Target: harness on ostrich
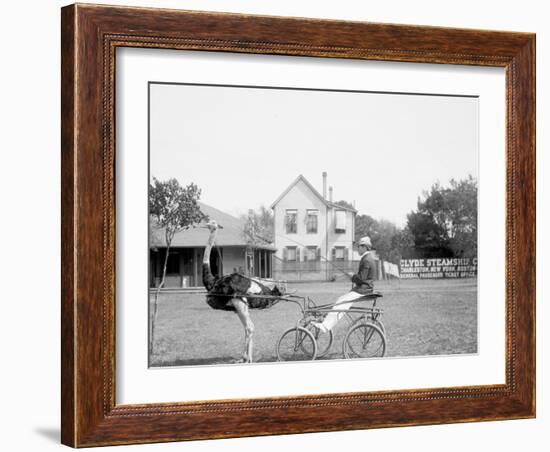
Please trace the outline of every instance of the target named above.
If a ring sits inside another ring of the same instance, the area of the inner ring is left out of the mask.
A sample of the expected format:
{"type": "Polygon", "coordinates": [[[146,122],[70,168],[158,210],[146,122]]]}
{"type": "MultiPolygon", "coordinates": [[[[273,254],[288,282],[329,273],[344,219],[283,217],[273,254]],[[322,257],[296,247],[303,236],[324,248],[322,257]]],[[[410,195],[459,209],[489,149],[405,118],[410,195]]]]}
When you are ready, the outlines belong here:
{"type": "MultiPolygon", "coordinates": [[[[206,299],[208,305],[214,309],[236,311],[231,302],[232,298],[238,298],[245,302],[250,309],[266,309],[271,307],[278,302],[282,292],[273,281],[266,280],[258,278],[249,277],[240,273],[233,273],[217,278],[211,273],[209,264],[203,264],[203,283],[208,292],[206,299]]],[[[215,248],[221,261],[222,257],[217,247],[215,248]]]]}

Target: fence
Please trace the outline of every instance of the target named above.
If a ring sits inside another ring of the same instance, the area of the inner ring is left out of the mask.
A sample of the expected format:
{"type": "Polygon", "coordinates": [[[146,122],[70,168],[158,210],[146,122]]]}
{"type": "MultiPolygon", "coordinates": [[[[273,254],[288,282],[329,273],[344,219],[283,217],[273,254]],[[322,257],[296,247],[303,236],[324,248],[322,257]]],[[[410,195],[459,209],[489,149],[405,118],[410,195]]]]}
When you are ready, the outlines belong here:
{"type": "MultiPolygon", "coordinates": [[[[477,276],[477,258],[432,258],[428,259],[402,259],[399,265],[379,259],[375,260],[377,269],[375,279],[435,279],[444,278],[448,279],[459,278],[471,278],[477,276]]],[[[346,273],[356,273],[360,261],[347,260],[319,261],[284,261],[274,256],[273,261],[273,278],[291,282],[306,281],[331,281],[347,279],[346,273]]]]}
{"type": "MultiPolygon", "coordinates": [[[[291,282],[308,281],[325,281],[348,280],[347,274],[352,273],[356,273],[359,265],[359,261],[347,260],[319,261],[285,261],[275,256],[273,258],[273,277],[279,280],[283,280],[291,282]]],[[[399,269],[397,265],[376,259],[376,274],[374,279],[378,280],[382,279],[399,278],[399,269]]]]}

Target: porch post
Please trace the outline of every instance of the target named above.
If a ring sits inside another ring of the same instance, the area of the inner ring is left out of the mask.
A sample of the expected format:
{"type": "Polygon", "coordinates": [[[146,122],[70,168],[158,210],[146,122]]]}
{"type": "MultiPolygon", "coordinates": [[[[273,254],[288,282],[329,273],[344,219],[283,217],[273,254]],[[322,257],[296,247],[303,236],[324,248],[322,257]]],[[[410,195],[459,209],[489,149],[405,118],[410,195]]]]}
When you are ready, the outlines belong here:
{"type": "Polygon", "coordinates": [[[193,286],[197,287],[199,286],[198,281],[198,273],[197,269],[198,263],[198,256],[197,249],[193,247],[193,286]]]}
{"type": "Polygon", "coordinates": [[[259,250],[258,255],[259,260],[258,273],[258,277],[262,278],[263,277],[262,272],[262,257],[263,251],[261,250],[259,250]]]}

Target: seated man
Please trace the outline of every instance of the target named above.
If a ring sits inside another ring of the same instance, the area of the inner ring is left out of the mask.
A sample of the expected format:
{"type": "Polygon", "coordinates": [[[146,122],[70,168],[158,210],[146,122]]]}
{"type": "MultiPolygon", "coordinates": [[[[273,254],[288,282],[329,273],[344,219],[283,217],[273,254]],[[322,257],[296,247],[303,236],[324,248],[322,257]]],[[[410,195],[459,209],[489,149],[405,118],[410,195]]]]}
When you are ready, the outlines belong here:
{"type": "Polygon", "coordinates": [[[374,287],[373,282],[376,270],[376,266],[374,258],[371,252],[372,246],[370,238],[366,236],[360,239],[358,243],[358,248],[361,258],[357,274],[349,274],[353,285],[351,291],[339,297],[333,308],[337,311],[328,313],[323,322],[312,322],[312,325],[317,328],[322,332],[326,333],[331,330],[344,315],[346,313],[338,311],[345,311],[351,308],[353,301],[373,292],[374,287]]]}

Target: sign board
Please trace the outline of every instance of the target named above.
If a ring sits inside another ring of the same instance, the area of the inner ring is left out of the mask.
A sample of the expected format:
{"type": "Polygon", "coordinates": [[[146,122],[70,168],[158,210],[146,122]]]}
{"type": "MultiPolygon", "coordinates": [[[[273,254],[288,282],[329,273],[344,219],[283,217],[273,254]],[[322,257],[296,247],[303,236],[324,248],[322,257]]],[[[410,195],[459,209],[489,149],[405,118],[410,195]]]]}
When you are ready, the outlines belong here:
{"type": "Polygon", "coordinates": [[[468,278],[477,276],[477,258],[429,258],[425,259],[402,259],[400,262],[400,275],[401,279],[423,279],[446,278],[468,278]]]}

